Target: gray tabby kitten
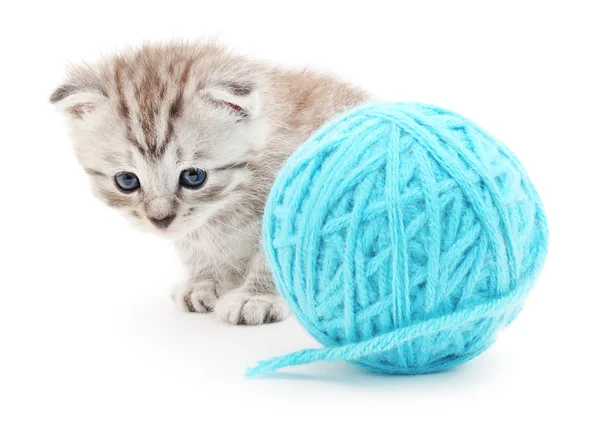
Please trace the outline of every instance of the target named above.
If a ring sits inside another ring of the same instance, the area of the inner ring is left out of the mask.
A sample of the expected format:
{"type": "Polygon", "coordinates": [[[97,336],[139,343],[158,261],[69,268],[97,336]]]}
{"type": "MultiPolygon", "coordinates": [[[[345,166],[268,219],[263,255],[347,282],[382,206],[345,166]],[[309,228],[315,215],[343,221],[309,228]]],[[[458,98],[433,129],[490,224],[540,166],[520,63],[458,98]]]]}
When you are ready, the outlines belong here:
{"type": "Polygon", "coordinates": [[[234,324],[257,324],[280,321],[288,315],[287,308],[276,290],[260,246],[261,220],[265,201],[275,176],[285,159],[315,130],[336,113],[367,100],[366,93],[331,76],[308,71],[285,70],[271,64],[236,56],[215,44],[173,44],[151,45],[71,69],[67,80],[51,94],[50,101],[66,114],[77,157],[90,178],[95,194],[109,205],[116,208],[138,227],[152,229],[159,234],[173,240],[189,272],[189,279],[175,288],[173,296],[178,306],[185,311],[204,313],[215,310],[222,319],[234,324]]]}

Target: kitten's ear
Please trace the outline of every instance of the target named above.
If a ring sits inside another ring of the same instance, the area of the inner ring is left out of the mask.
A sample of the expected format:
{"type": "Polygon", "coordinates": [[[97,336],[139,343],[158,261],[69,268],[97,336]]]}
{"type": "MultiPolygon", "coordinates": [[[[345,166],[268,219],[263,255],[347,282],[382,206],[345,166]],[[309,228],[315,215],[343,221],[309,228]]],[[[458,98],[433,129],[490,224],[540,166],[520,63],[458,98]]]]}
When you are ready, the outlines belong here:
{"type": "Polygon", "coordinates": [[[222,107],[228,108],[234,113],[244,117],[253,118],[259,115],[261,107],[260,97],[258,92],[252,84],[226,84],[206,89],[207,94],[213,102],[222,107]]]}
{"type": "Polygon", "coordinates": [[[95,110],[100,104],[106,100],[106,96],[95,74],[88,68],[71,68],[69,81],[63,84],[54,90],[49,99],[51,103],[56,105],[58,109],[67,115],[71,119],[83,120],[89,114],[95,110]]]}
{"type": "Polygon", "coordinates": [[[82,120],[97,107],[100,103],[104,101],[105,97],[97,93],[85,91],[80,91],[79,89],[68,84],[64,84],[57,88],[50,97],[50,102],[56,105],[58,109],[69,116],[69,118],[82,120]]]}

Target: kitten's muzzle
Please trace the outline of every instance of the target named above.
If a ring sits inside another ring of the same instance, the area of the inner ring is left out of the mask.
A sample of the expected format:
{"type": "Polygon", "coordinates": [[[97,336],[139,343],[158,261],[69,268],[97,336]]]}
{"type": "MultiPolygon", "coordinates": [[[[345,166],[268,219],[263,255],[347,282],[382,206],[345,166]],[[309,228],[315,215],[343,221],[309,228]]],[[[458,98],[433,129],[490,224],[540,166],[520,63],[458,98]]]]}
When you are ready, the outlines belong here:
{"type": "Polygon", "coordinates": [[[171,215],[161,218],[149,217],[150,221],[157,227],[163,229],[167,228],[171,223],[175,217],[175,215],[171,215]]]}

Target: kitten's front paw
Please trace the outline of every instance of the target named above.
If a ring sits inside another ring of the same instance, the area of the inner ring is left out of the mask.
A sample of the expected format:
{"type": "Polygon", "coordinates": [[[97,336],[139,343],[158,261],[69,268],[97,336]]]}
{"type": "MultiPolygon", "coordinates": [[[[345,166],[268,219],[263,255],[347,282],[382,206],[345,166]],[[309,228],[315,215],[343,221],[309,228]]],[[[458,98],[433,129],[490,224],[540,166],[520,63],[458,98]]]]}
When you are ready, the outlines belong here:
{"type": "Polygon", "coordinates": [[[214,309],[217,299],[216,286],[215,282],[205,281],[200,282],[184,283],[176,286],[173,291],[172,297],[176,304],[182,311],[191,312],[206,313],[211,311],[214,309]]]}
{"type": "Polygon", "coordinates": [[[271,323],[280,321],[284,319],[289,315],[289,311],[281,296],[272,294],[258,294],[247,291],[243,289],[238,289],[228,293],[219,300],[216,306],[215,310],[218,316],[222,319],[233,324],[257,325],[265,323],[271,323]]]}

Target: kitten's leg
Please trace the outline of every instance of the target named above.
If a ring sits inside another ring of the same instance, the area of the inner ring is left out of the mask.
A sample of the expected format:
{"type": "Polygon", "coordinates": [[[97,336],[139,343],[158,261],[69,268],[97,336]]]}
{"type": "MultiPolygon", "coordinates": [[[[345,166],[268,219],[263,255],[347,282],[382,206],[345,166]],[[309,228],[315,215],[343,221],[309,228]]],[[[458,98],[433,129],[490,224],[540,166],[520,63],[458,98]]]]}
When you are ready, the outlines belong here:
{"type": "Polygon", "coordinates": [[[244,283],[241,287],[226,294],[217,302],[215,310],[219,317],[233,324],[239,324],[256,325],[281,321],[289,315],[289,311],[283,299],[277,292],[263,252],[261,251],[255,254],[248,264],[247,273],[244,283]]]}
{"type": "Polygon", "coordinates": [[[216,282],[210,279],[192,278],[187,282],[178,285],[173,289],[172,297],[179,309],[183,311],[190,312],[206,313],[212,311],[215,306],[217,298],[217,293],[216,282]]]}

